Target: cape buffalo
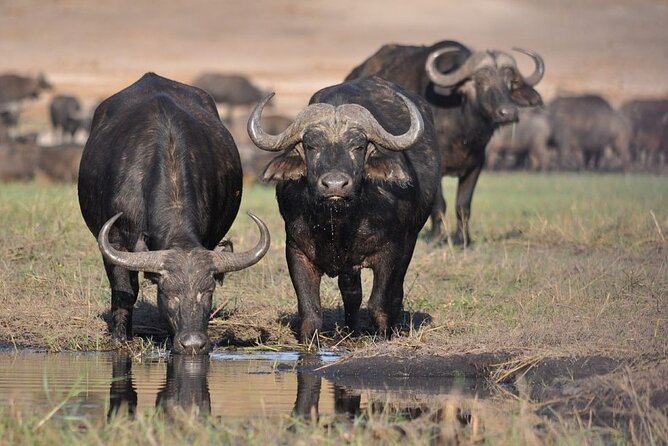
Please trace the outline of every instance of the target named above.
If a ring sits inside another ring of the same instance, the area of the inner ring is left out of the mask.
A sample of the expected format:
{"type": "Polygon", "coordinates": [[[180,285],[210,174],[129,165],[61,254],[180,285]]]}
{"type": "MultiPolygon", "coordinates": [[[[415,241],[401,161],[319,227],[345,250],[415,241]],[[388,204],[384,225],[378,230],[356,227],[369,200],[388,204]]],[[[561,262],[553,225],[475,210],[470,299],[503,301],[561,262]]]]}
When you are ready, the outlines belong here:
{"type": "Polygon", "coordinates": [[[0,128],[2,128],[3,135],[0,136],[0,141],[5,139],[9,134],[10,129],[13,129],[17,127],[22,107],[20,101],[12,101],[10,102],[0,103],[0,128]]]}
{"type": "Polygon", "coordinates": [[[74,141],[74,135],[84,124],[84,119],[80,102],[76,97],[68,95],[56,95],[52,100],[49,109],[51,122],[55,132],[60,131],[62,143],[66,134],[70,134],[70,142],[74,141]]]}
{"type": "MultiPolygon", "coordinates": [[[[197,413],[202,416],[209,415],[211,411],[211,399],[208,382],[209,366],[209,356],[194,356],[172,355],[167,360],[167,369],[164,384],[157,394],[156,398],[155,407],[166,415],[168,419],[176,417],[181,414],[197,413]]],[[[137,411],[138,397],[132,371],[132,358],[128,353],[120,352],[114,352],[112,356],[112,374],[109,395],[109,407],[107,415],[109,420],[118,415],[126,415],[133,420],[137,411]]]]}
{"type": "MultiPolygon", "coordinates": [[[[537,108],[520,109],[520,118],[518,123],[501,127],[497,129],[488,143],[486,152],[488,168],[498,168],[501,161],[509,155],[514,157],[514,168],[524,167],[527,160],[531,170],[535,171],[548,169],[551,162],[552,154],[548,147],[548,143],[550,136],[550,126],[545,110],[537,108]]],[[[507,163],[502,167],[508,167],[507,163]]]]}
{"type": "Polygon", "coordinates": [[[16,101],[20,101],[29,98],[37,98],[43,89],[52,89],[51,85],[42,74],[35,78],[21,76],[14,74],[2,74],[0,77],[0,104],[16,101]]]}
{"type": "Polygon", "coordinates": [[[630,161],[629,143],[631,135],[631,125],[629,120],[616,110],[602,97],[595,95],[585,95],[581,96],[557,97],[549,104],[548,109],[551,131],[551,143],[558,149],[561,167],[568,167],[573,164],[577,167],[597,169],[604,154],[606,147],[611,147],[621,159],[623,166],[627,166],[630,161]]]}
{"type": "Polygon", "coordinates": [[[632,125],[631,150],[637,161],[646,168],[661,167],[668,163],[668,99],[655,99],[653,100],[633,100],[623,104],[621,110],[630,121],[632,125]]]}
{"type": "Polygon", "coordinates": [[[234,106],[247,106],[254,105],[263,98],[264,94],[259,88],[252,84],[248,78],[241,75],[217,73],[203,73],[193,81],[193,85],[209,93],[214,99],[216,103],[225,104],[228,106],[226,118],[227,123],[232,123],[232,114],[234,106]]]}
{"type": "Polygon", "coordinates": [[[301,342],[308,342],[322,327],[320,288],[322,275],[337,276],[344,303],[346,326],[357,332],[362,294],[360,272],[361,268],[371,268],[374,274],[373,287],[368,305],[369,311],[379,333],[384,336],[398,320],[402,306],[404,277],[411,259],[418,234],[428,217],[440,177],[438,171],[440,159],[429,109],[420,98],[378,77],[369,77],[322,89],[313,95],[308,106],[285,131],[276,136],[265,133],[260,124],[262,110],[271,95],[258,104],[249,118],[248,131],[253,141],[260,149],[282,153],[270,162],[263,175],[264,180],[275,180],[279,210],[285,222],[287,265],[298,300],[301,342]]]}
{"type": "MultiPolygon", "coordinates": [[[[472,196],[477,180],[485,161],[485,148],[494,130],[501,125],[518,121],[518,107],[541,105],[541,96],[532,88],[543,78],[544,64],[542,58],[531,50],[514,49],[531,57],[535,63],[535,70],[528,78],[521,75],[512,56],[497,50],[478,51],[473,52],[460,43],[452,41],[442,41],[430,46],[385,45],[350,73],[346,81],[374,74],[393,82],[425,98],[431,106],[441,152],[441,175],[455,176],[459,178],[456,209],[458,225],[452,239],[455,244],[467,245],[471,242],[468,226],[472,196]]],[[[432,227],[429,237],[438,241],[444,239],[443,222],[446,206],[439,183],[439,188],[432,212],[432,227]]]]}
{"type": "Polygon", "coordinates": [[[149,73],[132,85],[105,100],[96,110],[90,136],[85,146],[81,162],[78,188],[81,211],[88,227],[97,238],[111,288],[112,334],[117,341],[131,338],[132,312],[138,291],[138,271],[143,271],[158,287],[158,307],[168,323],[175,353],[205,354],[209,349],[209,340],[206,334],[215,282],[226,272],[239,270],[254,264],[263,257],[269,246],[269,233],[264,223],[249,213],[261,231],[260,242],[251,250],[243,253],[221,252],[214,249],[233,223],[241,201],[242,172],[236,145],[219,118],[213,100],[202,90],[149,73]]]}

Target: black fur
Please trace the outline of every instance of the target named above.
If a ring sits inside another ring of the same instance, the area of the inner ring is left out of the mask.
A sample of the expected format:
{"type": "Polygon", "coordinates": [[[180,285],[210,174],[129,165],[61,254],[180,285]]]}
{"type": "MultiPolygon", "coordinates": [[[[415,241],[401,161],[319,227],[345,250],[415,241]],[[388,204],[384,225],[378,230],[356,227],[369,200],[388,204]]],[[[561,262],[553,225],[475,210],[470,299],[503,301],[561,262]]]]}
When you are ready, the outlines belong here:
{"type": "MultiPolygon", "coordinates": [[[[104,222],[121,211],[122,216],[112,228],[109,238],[114,248],[124,251],[173,249],[173,256],[165,261],[165,272],[150,276],[158,285],[159,307],[168,321],[173,335],[191,332],[206,335],[212,293],[215,283],[210,262],[210,253],[229,229],[237,214],[241,199],[242,173],[238,151],[232,137],[221,123],[213,99],[202,90],[148,73],[132,85],[104,101],[95,112],[91,132],[82,157],[78,185],[80,206],[87,225],[96,238],[104,222]]],[[[121,341],[131,337],[132,311],[138,292],[137,273],[114,265],[105,260],[105,266],[112,290],[113,335],[121,341]]]]}
{"type": "Polygon", "coordinates": [[[358,104],[368,109],[382,126],[392,134],[402,134],[409,128],[410,122],[406,107],[395,92],[400,91],[417,105],[425,124],[424,133],[412,147],[402,152],[392,152],[372,144],[355,128],[335,137],[331,133],[307,130],[302,141],[275,159],[268,168],[278,180],[277,197],[280,211],[285,221],[287,243],[286,252],[290,275],[298,297],[301,341],[307,342],[322,325],[320,285],[322,275],[337,276],[345,307],[346,323],[353,331],[358,329],[358,313],[362,298],[360,271],[364,267],[374,271],[374,282],[368,306],[379,333],[385,334],[397,320],[403,301],[403,282],[419,232],[428,218],[440,178],[438,168],[440,159],[429,109],[421,98],[377,77],[370,77],[323,89],[312,96],[310,103],[325,103],[333,105],[358,104]],[[314,183],[320,176],[333,171],[340,171],[351,176],[353,182],[351,195],[335,201],[324,199],[314,183]],[[287,169],[295,175],[281,175],[287,169]],[[317,161],[309,154],[317,151],[317,161]]]}
{"type": "MultiPolygon", "coordinates": [[[[483,68],[474,73],[471,78],[451,91],[446,91],[431,82],[425,70],[425,63],[430,53],[442,47],[454,45],[459,47],[459,52],[440,57],[437,62],[440,71],[447,72],[462,65],[472,52],[459,42],[442,41],[430,46],[385,45],[350,73],[346,80],[372,75],[377,75],[425,98],[431,107],[441,153],[440,175],[454,176],[459,178],[456,209],[458,224],[457,230],[453,235],[453,243],[466,245],[470,242],[468,223],[473,192],[485,160],[485,147],[494,131],[501,123],[494,113],[501,105],[506,107],[537,105],[541,103],[540,95],[532,88],[524,83],[520,75],[490,68],[483,68]]],[[[443,240],[443,219],[446,207],[440,187],[432,211],[432,228],[429,236],[437,241],[443,240]]]]}

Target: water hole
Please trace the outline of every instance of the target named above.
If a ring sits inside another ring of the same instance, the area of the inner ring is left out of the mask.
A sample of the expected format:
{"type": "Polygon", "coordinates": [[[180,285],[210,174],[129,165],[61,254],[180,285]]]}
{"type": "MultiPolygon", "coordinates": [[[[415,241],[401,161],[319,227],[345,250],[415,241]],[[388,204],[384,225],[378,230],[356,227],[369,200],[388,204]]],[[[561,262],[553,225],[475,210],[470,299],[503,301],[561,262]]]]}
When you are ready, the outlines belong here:
{"type": "MultiPolygon", "coordinates": [[[[137,414],[158,408],[167,412],[177,408],[186,410],[197,409],[199,413],[221,418],[270,417],[288,415],[309,417],[327,415],[358,416],[370,413],[390,413],[395,416],[412,419],[434,408],[442,409],[448,400],[466,398],[478,400],[488,394],[485,383],[470,378],[406,379],[373,380],[371,384],[365,383],[364,376],[348,377],[342,383],[321,377],[317,369],[333,364],[338,358],[336,353],[305,354],[296,352],[224,352],[202,357],[156,354],[136,358],[120,352],[96,353],[45,353],[26,351],[0,352],[0,405],[7,410],[45,414],[60,404],[60,409],[51,417],[52,421],[86,419],[92,422],[103,420],[114,414],[137,414]]],[[[470,421],[470,412],[457,408],[456,413],[462,425],[470,421]]]]}

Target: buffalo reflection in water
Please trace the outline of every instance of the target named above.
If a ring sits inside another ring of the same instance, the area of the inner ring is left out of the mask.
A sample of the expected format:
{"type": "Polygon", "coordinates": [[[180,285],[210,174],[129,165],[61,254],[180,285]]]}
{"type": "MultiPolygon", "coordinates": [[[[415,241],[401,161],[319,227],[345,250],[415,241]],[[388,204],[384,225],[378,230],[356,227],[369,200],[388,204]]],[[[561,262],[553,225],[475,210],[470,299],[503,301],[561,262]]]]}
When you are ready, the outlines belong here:
{"type": "MultiPolygon", "coordinates": [[[[208,383],[209,357],[205,356],[172,355],[167,362],[167,371],[165,384],[158,393],[156,400],[156,407],[168,416],[175,416],[179,411],[187,413],[196,412],[203,417],[211,413],[211,403],[208,383]]],[[[110,388],[110,405],[108,415],[108,419],[125,410],[123,406],[127,406],[127,413],[129,417],[134,418],[137,405],[137,395],[132,376],[132,359],[128,354],[114,353],[112,365],[112,371],[113,379],[110,388]]]]}
{"type": "MultiPolygon", "coordinates": [[[[410,420],[426,415],[436,420],[442,418],[441,409],[434,410],[426,405],[388,403],[382,396],[370,400],[366,409],[361,408],[361,389],[370,388],[393,388],[422,393],[447,393],[456,390],[477,394],[482,390],[478,388],[461,389],[461,384],[441,378],[437,379],[404,380],[395,383],[391,378],[383,384],[376,383],[372,384],[349,380],[333,386],[334,411],[336,415],[348,419],[384,413],[410,420]]],[[[181,413],[196,413],[203,417],[211,414],[211,400],[208,381],[210,362],[209,356],[172,355],[167,361],[167,370],[165,384],[158,393],[155,407],[169,417],[173,417],[181,413]]],[[[319,407],[323,378],[311,369],[321,364],[319,355],[300,355],[300,366],[297,370],[297,393],[292,413],[293,415],[316,423],[319,418],[319,407]]],[[[132,374],[132,359],[130,355],[121,353],[114,353],[112,365],[113,379],[110,388],[110,405],[108,415],[109,420],[118,413],[126,413],[131,418],[135,416],[137,405],[137,393],[132,374]]],[[[462,424],[468,424],[466,412],[455,410],[456,416],[462,424]]]]}

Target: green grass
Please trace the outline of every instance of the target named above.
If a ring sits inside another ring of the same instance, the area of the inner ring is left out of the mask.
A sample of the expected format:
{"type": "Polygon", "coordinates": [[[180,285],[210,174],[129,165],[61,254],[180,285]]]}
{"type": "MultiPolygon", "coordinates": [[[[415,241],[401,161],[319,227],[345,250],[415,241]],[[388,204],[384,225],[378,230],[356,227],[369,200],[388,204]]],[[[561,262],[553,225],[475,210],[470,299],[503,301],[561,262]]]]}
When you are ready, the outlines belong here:
{"type": "MultiPolygon", "coordinates": [[[[603,354],[628,357],[644,355],[666,356],[668,333],[668,178],[642,175],[545,175],[484,173],[474,197],[471,231],[476,243],[466,250],[430,246],[420,239],[405,284],[405,311],[415,324],[389,342],[379,342],[371,336],[345,340],[343,344],[353,356],[409,351],[413,354],[430,354],[501,350],[515,352],[517,357],[603,354]]],[[[44,347],[50,350],[99,350],[109,348],[106,325],[100,317],[109,307],[109,289],[95,240],[81,221],[74,185],[0,184],[0,342],[7,345],[44,347]]],[[[159,414],[142,414],[136,421],[120,420],[97,426],[84,421],[37,425],[45,414],[24,414],[5,409],[0,414],[0,438],[9,444],[204,444],[219,443],[310,444],[357,444],[430,443],[435,427],[447,430],[443,422],[403,423],[384,416],[345,424],[325,419],[314,425],[288,417],[277,420],[200,420],[184,415],[178,423],[167,423],[159,414]]],[[[208,328],[214,343],[251,348],[298,348],[289,324],[296,312],[296,300],[284,260],[285,235],[272,188],[253,186],[244,189],[242,211],[253,211],[267,222],[272,234],[272,249],[262,261],[250,269],[228,275],[223,286],[217,288],[214,306],[226,304],[208,328]]],[[[599,431],[575,417],[548,424],[546,437],[537,437],[532,423],[541,422],[523,402],[504,407],[511,415],[485,443],[535,444],[546,442],[561,444],[600,443],[604,440],[640,443],[648,437],[634,437],[627,428],[599,431]]],[[[330,309],[321,346],[340,342],[336,329],[344,320],[335,280],[325,278],[322,289],[323,307],[330,309]]],[[[155,287],[144,281],[134,324],[160,331],[160,322],[150,310],[155,301],[155,287]]],[[[229,235],[239,251],[254,245],[258,235],[253,222],[241,212],[229,235]]],[[[455,180],[444,180],[449,205],[454,203],[455,180]]],[[[135,352],[153,348],[141,338],[131,347],[135,352]]],[[[457,434],[464,442],[479,439],[473,431],[457,434]]],[[[363,273],[363,286],[367,297],[373,276],[363,273]]],[[[452,205],[448,213],[449,228],[455,227],[452,205]]]]}
{"type": "MultiPolygon", "coordinates": [[[[474,198],[471,230],[476,243],[468,250],[434,247],[420,240],[406,279],[405,310],[429,316],[432,326],[446,326],[426,344],[435,349],[464,350],[477,343],[491,349],[527,349],[557,346],[572,350],[666,351],[667,326],[665,297],[668,293],[668,178],[638,175],[546,175],[486,173],[482,176],[474,198]]],[[[0,184],[0,303],[3,313],[0,319],[0,340],[19,345],[43,346],[53,350],[84,350],[104,348],[107,341],[106,325],[99,316],[108,309],[108,287],[96,243],[81,219],[74,185],[0,184]]],[[[257,266],[227,276],[225,284],[217,289],[214,305],[226,304],[210,327],[214,341],[244,345],[283,345],[297,342],[287,324],[296,313],[296,300],[284,260],[284,231],[272,188],[253,186],[245,188],[241,211],[253,211],[267,222],[272,234],[272,249],[257,266]]],[[[323,306],[334,310],[326,321],[326,329],[342,323],[341,302],[335,280],[324,278],[322,290],[323,306]]],[[[258,237],[253,222],[241,212],[229,234],[239,251],[253,245],[258,237]]],[[[154,303],[155,287],[144,282],[139,302],[154,303]]],[[[143,315],[138,309],[136,325],[150,327],[155,324],[156,314],[143,315]]],[[[445,179],[448,203],[454,203],[455,180],[445,179]]],[[[366,296],[370,289],[372,275],[366,270],[362,278],[366,296]]],[[[455,227],[452,207],[448,213],[449,227],[455,227]]],[[[411,341],[401,337],[396,342],[411,341]]]]}

